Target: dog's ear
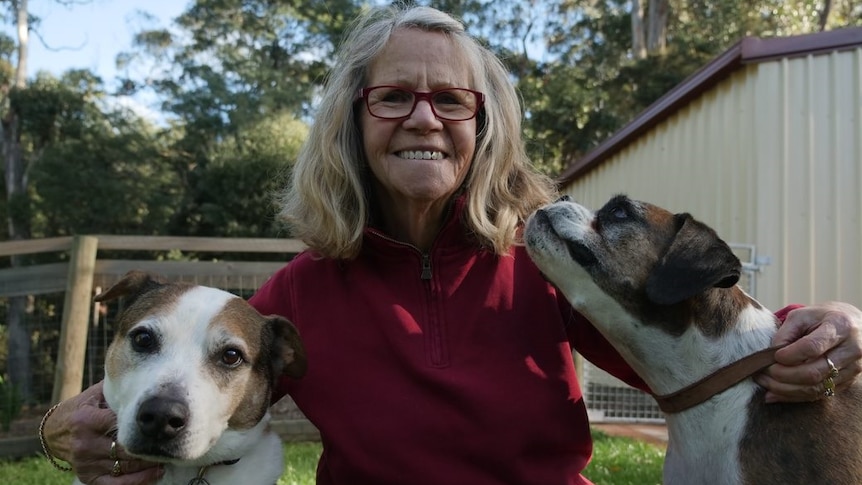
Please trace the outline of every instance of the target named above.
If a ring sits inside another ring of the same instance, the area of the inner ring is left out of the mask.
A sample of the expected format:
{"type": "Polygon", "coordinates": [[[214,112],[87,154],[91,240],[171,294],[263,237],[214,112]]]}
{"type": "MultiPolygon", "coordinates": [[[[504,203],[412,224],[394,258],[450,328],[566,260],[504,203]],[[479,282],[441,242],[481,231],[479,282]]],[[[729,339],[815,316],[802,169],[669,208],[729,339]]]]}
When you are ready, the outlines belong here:
{"type": "Polygon", "coordinates": [[[127,298],[129,303],[135,300],[141,295],[148,292],[165,285],[166,284],[151,274],[142,271],[132,270],[125,274],[121,280],[107,290],[95,296],[94,300],[99,302],[110,301],[123,297],[127,298]]]}
{"type": "Polygon", "coordinates": [[[726,243],[720,239],[714,230],[687,214],[676,214],[675,218],[679,228],[674,239],[665,253],[650,273],[646,287],[647,296],[652,302],[663,305],[669,305],[681,302],[712,287],[729,288],[736,284],[741,275],[741,263],[726,243]]]}
{"type": "Polygon", "coordinates": [[[275,315],[266,316],[267,324],[272,329],[273,341],[272,365],[275,376],[286,375],[292,378],[301,378],[307,370],[307,363],[305,351],[297,329],[290,321],[283,317],[275,315]]]}

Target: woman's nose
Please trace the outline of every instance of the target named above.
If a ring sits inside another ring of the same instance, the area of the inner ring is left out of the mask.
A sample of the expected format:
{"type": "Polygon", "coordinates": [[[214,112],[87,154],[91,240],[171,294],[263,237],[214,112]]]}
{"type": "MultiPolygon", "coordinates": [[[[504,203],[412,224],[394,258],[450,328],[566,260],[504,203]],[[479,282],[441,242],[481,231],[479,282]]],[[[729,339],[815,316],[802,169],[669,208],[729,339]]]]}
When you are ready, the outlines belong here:
{"type": "Polygon", "coordinates": [[[439,124],[440,122],[433,110],[430,101],[422,99],[418,101],[413,111],[407,121],[413,123],[417,123],[421,125],[428,124],[439,124]]]}

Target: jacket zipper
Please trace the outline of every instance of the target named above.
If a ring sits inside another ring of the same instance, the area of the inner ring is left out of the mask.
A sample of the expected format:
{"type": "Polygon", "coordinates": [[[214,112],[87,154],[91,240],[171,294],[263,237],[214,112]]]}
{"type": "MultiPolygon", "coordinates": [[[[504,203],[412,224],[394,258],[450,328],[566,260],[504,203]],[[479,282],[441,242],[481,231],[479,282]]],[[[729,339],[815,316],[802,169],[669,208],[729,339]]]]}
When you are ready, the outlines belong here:
{"type": "Polygon", "coordinates": [[[394,239],[374,229],[369,229],[375,236],[398,245],[409,247],[419,253],[421,261],[420,275],[420,279],[427,281],[432,279],[432,274],[431,255],[428,253],[422,252],[417,246],[394,239]]]}
{"type": "Polygon", "coordinates": [[[420,279],[426,282],[426,294],[428,309],[428,333],[426,337],[428,342],[427,359],[431,366],[438,368],[448,367],[449,363],[449,352],[446,345],[445,328],[445,323],[440,321],[435,308],[435,299],[433,287],[431,283],[433,272],[432,274],[431,254],[422,251],[414,245],[393,239],[375,230],[370,230],[374,235],[393,243],[411,248],[420,254],[421,265],[420,272],[420,279]]]}
{"type": "Polygon", "coordinates": [[[429,280],[432,278],[431,263],[431,259],[430,255],[426,253],[422,253],[421,259],[421,263],[422,267],[420,276],[422,280],[429,280]]]}

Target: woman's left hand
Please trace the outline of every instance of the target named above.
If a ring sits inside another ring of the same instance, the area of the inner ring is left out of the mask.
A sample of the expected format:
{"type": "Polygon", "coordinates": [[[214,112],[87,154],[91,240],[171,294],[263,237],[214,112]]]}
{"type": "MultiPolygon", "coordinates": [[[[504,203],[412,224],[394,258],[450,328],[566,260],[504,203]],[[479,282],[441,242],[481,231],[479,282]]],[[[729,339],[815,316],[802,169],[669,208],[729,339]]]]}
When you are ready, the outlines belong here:
{"type": "Polygon", "coordinates": [[[775,357],[777,362],[755,377],[756,382],[767,389],[766,402],[789,402],[812,401],[826,397],[825,381],[830,373],[829,359],[838,370],[838,375],[833,379],[835,395],[850,386],[862,371],[862,311],[850,304],[838,302],[828,302],[820,305],[803,307],[791,311],[773,338],[772,346],[785,346],[776,352],[775,357]]]}

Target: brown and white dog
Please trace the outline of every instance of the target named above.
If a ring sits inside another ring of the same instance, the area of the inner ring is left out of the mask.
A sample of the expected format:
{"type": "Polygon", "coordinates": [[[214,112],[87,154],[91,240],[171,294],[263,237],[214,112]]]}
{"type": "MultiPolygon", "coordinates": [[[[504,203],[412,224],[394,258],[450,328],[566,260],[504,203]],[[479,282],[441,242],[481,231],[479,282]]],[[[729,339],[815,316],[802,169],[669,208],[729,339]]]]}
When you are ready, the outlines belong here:
{"type": "Polygon", "coordinates": [[[96,297],[97,302],[124,297],[126,306],[118,318],[116,334],[106,354],[104,392],[107,403],[117,416],[117,441],[129,454],[146,460],[165,463],[165,473],[161,484],[207,483],[211,485],[274,484],[283,473],[283,451],[280,438],[270,427],[269,408],[273,383],[282,373],[298,379],[306,370],[305,354],[297,331],[289,321],[277,316],[263,317],[240,297],[214,288],[179,283],[165,284],[142,272],[130,272],[114,286],[96,297]]]}
{"type": "MultiPolygon", "coordinates": [[[[657,395],[671,395],[725,366],[768,347],[779,323],[774,315],[736,285],[742,267],[730,248],[708,227],[686,214],[674,214],[653,205],[617,195],[596,213],[565,199],[538,210],[527,222],[524,237],[528,252],[542,272],[558,287],[576,309],[587,317],[606,337],[657,395]]],[[[782,484],[862,484],[862,395],[858,384],[831,397],[808,403],[764,404],[764,390],[748,377],[688,409],[666,415],[669,439],[664,469],[665,484],[782,484]]]]}

